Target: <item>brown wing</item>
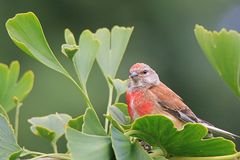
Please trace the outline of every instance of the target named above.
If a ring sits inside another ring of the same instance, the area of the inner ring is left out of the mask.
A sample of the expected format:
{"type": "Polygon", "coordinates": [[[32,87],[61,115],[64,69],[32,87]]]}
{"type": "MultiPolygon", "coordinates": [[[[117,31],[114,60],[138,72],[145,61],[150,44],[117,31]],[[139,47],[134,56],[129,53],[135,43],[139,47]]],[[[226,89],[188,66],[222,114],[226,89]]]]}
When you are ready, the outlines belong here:
{"type": "Polygon", "coordinates": [[[186,122],[199,122],[198,118],[196,116],[190,109],[182,100],[179,96],[166,86],[165,84],[161,83],[160,84],[156,86],[152,86],[149,90],[150,93],[157,97],[157,102],[161,108],[162,109],[176,117],[180,120],[186,122]]]}

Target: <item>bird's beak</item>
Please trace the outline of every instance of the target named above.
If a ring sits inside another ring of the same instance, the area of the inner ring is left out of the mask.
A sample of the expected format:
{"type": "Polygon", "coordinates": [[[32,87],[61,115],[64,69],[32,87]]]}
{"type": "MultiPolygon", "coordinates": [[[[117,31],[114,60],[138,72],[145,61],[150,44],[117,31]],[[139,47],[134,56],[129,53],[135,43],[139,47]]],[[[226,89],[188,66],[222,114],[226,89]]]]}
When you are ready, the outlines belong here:
{"type": "Polygon", "coordinates": [[[139,76],[138,75],[136,72],[133,72],[129,75],[131,79],[132,78],[139,76]]]}

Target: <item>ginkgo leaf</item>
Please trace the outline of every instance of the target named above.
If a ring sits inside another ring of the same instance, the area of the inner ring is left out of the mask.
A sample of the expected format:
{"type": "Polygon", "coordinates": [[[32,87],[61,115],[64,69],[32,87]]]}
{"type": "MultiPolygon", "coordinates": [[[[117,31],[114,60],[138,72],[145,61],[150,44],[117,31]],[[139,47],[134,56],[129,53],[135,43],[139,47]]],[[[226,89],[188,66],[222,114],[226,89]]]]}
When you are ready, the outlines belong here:
{"type": "Polygon", "coordinates": [[[106,77],[114,78],[116,74],[123,56],[125,52],[126,48],[132,32],[133,31],[133,27],[129,27],[125,28],[125,27],[114,26],[111,31],[111,32],[107,29],[106,28],[98,29],[96,33],[96,37],[99,39],[100,43],[100,47],[99,52],[97,56],[97,60],[99,65],[105,76],[106,77]]]}
{"type": "Polygon", "coordinates": [[[64,34],[64,36],[66,44],[63,44],[62,47],[62,53],[69,58],[72,59],[75,54],[78,50],[79,48],[77,44],[76,45],[76,41],[75,38],[73,34],[69,29],[65,29],[64,34]]]}
{"type": "Polygon", "coordinates": [[[83,116],[84,115],[79,116],[70,120],[69,119],[68,126],[79,131],[82,131],[82,126],[84,121],[83,120],[84,117],[83,116]]]}
{"type": "Polygon", "coordinates": [[[122,133],[115,128],[113,127],[112,126],[111,131],[112,136],[111,136],[113,147],[117,160],[153,160],[147,153],[140,145],[138,142],[132,142],[122,133]]]}
{"type": "Polygon", "coordinates": [[[230,87],[239,97],[240,95],[240,61],[240,33],[233,30],[227,31],[226,29],[222,29],[222,30],[218,32],[214,31],[209,31],[207,30],[203,27],[199,25],[196,25],[194,30],[196,38],[199,44],[210,62],[217,71],[218,73],[230,87]]]}
{"type": "Polygon", "coordinates": [[[79,40],[79,49],[75,54],[73,57],[73,61],[75,68],[76,71],[81,84],[84,89],[85,91],[86,89],[86,85],[88,77],[94,62],[97,54],[98,53],[99,43],[95,36],[91,31],[87,30],[86,30],[82,32],[82,33],[79,40]]]}
{"type": "Polygon", "coordinates": [[[17,14],[15,14],[17,15],[6,22],[6,26],[8,33],[10,37],[17,46],[27,54],[45,65],[50,68],[55,70],[67,76],[69,75],[56,58],[53,53],[49,46],[49,45],[44,35],[42,27],[38,19],[35,14],[31,12],[17,14]]]}
{"type": "Polygon", "coordinates": [[[161,115],[148,115],[140,118],[136,119],[131,128],[132,136],[136,137],[148,143],[153,146],[157,146],[166,151],[168,156],[179,157],[209,157],[220,156],[231,155],[236,153],[235,145],[232,141],[225,139],[221,137],[205,139],[203,138],[208,134],[208,130],[200,124],[196,124],[190,123],[186,124],[182,130],[177,130],[174,126],[172,121],[166,117],[161,115]]]}
{"type": "MultiPolygon", "coordinates": [[[[16,141],[12,127],[9,123],[7,119],[2,115],[0,113],[0,160],[5,160],[9,159],[12,155],[16,153],[20,153],[22,149],[19,146],[16,141]]],[[[19,157],[19,154],[18,155],[19,157]]]]}
{"type": "Polygon", "coordinates": [[[34,117],[28,120],[28,122],[32,124],[31,129],[31,130],[34,134],[44,138],[50,141],[50,142],[55,141],[55,142],[63,135],[65,131],[65,127],[70,119],[72,119],[71,116],[70,116],[66,114],[61,114],[57,113],[55,114],[51,114],[47,116],[39,117],[34,117]]]}
{"type": "Polygon", "coordinates": [[[114,157],[111,141],[111,138],[108,136],[90,135],[80,132],[79,131],[69,127],[66,130],[66,138],[68,142],[68,148],[70,152],[72,158],[70,159],[75,160],[80,160],[78,159],[88,160],[97,160],[95,159],[104,160],[112,160],[114,157]]]}
{"type": "Polygon", "coordinates": [[[83,119],[82,132],[87,134],[96,135],[105,136],[107,135],[102,125],[101,124],[99,119],[96,113],[92,108],[88,108],[85,113],[83,117],[83,119]]]}
{"type": "Polygon", "coordinates": [[[128,81],[129,80],[114,79],[109,78],[109,79],[111,83],[114,87],[116,91],[118,96],[119,96],[125,93],[127,89],[128,81]]]}
{"type": "Polygon", "coordinates": [[[15,61],[10,64],[10,67],[6,66],[8,65],[2,64],[0,62],[0,104],[7,112],[16,107],[16,103],[14,101],[14,97],[16,97],[17,98],[19,102],[23,101],[25,97],[29,94],[32,89],[34,81],[34,75],[32,71],[25,72],[21,79],[19,80],[20,64],[16,61],[15,61]]]}

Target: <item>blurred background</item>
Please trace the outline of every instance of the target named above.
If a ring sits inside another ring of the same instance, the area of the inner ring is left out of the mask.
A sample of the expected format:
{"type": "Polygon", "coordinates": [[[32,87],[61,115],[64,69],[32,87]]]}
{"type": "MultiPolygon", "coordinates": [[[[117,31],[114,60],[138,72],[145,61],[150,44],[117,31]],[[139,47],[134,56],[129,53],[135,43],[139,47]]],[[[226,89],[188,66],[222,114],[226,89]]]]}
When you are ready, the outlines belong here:
{"type": "MultiPolygon", "coordinates": [[[[34,71],[36,78],[33,90],[29,97],[25,100],[21,112],[19,143],[29,149],[45,152],[51,151],[48,142],[39,138],[34,136],[30,131],[27,119],[33,116],[43,116],[48,114],[57,112],[62,113],[68,113],[74,117],[84,112],[85,107],[78,91],[73,84],[61,75],[49,69],[27,56],[13,44],[8,35],[5,28],[5,23],[7,19],[13,17],[16,13],[32,11],[37,15],[41,22],[47,39],[55,54],[65,67],[74,73],[70,61],[62,55],[60,46],[64,41],[63,32],[65,28],[70,28],[78,38],[81,32],[85,29],[95,30],[102,27],[106,27],[110,28],[115,25],[128,26],[134,26],[135,28],[119,70],[117,77],[123,79],[128,78],[128,69],[133,63],[140,62],[146,63],[153,67],[159,74],[161,80],[183,98],[184,100],[197,115],[202,118],[221,128],[240,135],[240,101],[217,74],[209,63],[198,45],[193,32],[195,24],[200,24],[211,30],[218,30],[223,27],[240,31],[240,0],[203,0],[199,1],[185,0],[180,1],[168,0],[134,0],[130,1],[126,0],[119,1],[111,0],[103,0],[99,1],[89,0],[54,0],[48,1],[20,0],[0,0],[0,62],[8,64],[13,60],[20,60],[22,72],[30,69],[34,71]]],[[[106,83],[96,63],[95,64],[88,83],[91,98],[98,112],[101,117],[105,113],[108,95],[106,83]]],[[[64,138],[60,143],[61,151],[65,151],[64,142],[64,138]]],[[[121,101],[126,102],[123,96],[121,101]]],[[[14,110],[10,114],[14,116],[14,110]]]]}

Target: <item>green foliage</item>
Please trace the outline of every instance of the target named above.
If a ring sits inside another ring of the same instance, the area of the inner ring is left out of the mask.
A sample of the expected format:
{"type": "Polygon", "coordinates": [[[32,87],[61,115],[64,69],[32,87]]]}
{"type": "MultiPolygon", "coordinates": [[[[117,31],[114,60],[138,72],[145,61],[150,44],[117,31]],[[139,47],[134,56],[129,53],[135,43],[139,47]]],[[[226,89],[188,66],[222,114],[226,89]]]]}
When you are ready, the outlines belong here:
{"type": "Polygon", "coordinates": [[[183,129],[179,131],[175,128],[172,121],[165,117],[160,115],[149,115],[138,119],[132,125],[130,133],[132,133],[131,135],[147,142],[153,146],[160,147],[165,151],[167,155],[174,156],[196,157],[198,156],[202,157],[211,156],[217,156],[230,155],[236,153],[235,145],[232,141],[219,137],[217,138],[203,139],[207,134],[207,129],[200,124],[194,124],[190,123],[185,125],[183,129]]]}
{"type": "Polygon", "coordinates": [[[34,74],[30,71],[29,71],[25,73],[24,74],[20,80],[17,79],[19,79],[20,67],[19,62],[15,61],[11,63],[9,67],[7,65],[3,64],[0,63],[0,101],[1,109],[1,113],[3,112],[2,107],[7,111],[9,111],[16,107],[17,104],[14,99],[16,99],[20,102],[29,94],[32,89],[34,80],[34,74]]]}
{"type": "Polygon", "coordinates": [[[240,84],[239,79],[240,79],[239,75],[240,71],[240,33],[237,32],[232,30],[228,31],[225,29],[223,29],[219,32],[213,31],[213,32],[206,30],[204,27],[197,25],[195,27],[195,35],[199,44],[210,62],[217,71],[218,73],[230,87],[239,97],[240,95],[240,84]]]}
{"type": "Polygon", "coordinates": [[[10,124],[6,118],[2,115],[0,113],[0,160],[6,160],[12,156],[12,154],[16,153],[21,151],[21,149],[17,143],[15,138],[14,135],[13,130],[10,124]]]}
{"type": "Polygon", "coordinates": [[[70,116],[66,114],[61,114],[55,113],[57,114],[51,114],[47,116],[39,117],[34,117],[28,120],[28,122],[32,124],[31,129],[31,130],[34,134],[44,138],[50,141],[50,142],[54,141],[55,142],[63,135],[65,131],[65,127],[70,119],[72,119],[71,116],[70,116]]]}
{"type": "Polygon", "coordinates": [[[100,122],[98,117],[96,113],[92,108],[88,108],[85,113],[83,119],[83,124],[82,129],[83,133],[89,134],[93,135],[106,136],[106,133],[103,127],[100,122]]]}
{"type": "Polygon", "coordinates": [[[0,114],[1,114],[6,118],[9,120],[8,114],[7,113],[5,109],[0,105],[0,114]]]}
{"type": "Polygon", "coordinates": [[[73,119],[69,120],[68,125],[70,127],[79,131],[82,131],[82,126],[84,121],[83,120],[83,115],[79,116],[73,119]]]}
{"type": "Polygon", "coordinates": [[[139,144],[140,143],[136,142],[132,143],[125,135],[118,130],[116,128],[112,127],[111,131],[112,137],[111,135],[113,146],[113,147],[117,160],[152,160],[152,159],[143,149],[139,144]]]}
{"type": "MultiPolygon", "coordinates": [[[[55,153],[51,154],[47,154],[21,149],[17,144],[12,130],[7,121],[2,115],[0,118],[0,135],[0,143],[2,139],[8,147],[0,151],[7,158],[12,155],[12,159],[28,157],[34,159],[46,157],[51,157],[58,160],[62,159],[73,160],[85,159],[90,160],[102,159],[107,160],[123,160],[128,159],[135,160],[177,160],[217,159],[221,160],[232,159],[236,159],[240,153],[237,153],[233,142],[220,137],[208,139],[204,139],[208,132],[206,128],[199,124],[186,124],[182,130],[178,131],[173,125],[172,120],[160,115],[149,115],[138,119],[132,123],[128,114],[127,104],[119,103],[119,97],[126,92],[127,82],[115,78],[116,74],[125,51],[133,29],[132,27],[128,28],[116,26],[109,30],[105,28],[99,29],[94,33],[88,30],[84,30],[80,36],[79,41],[77,46],[73,33],[68,29],[65,30],[65,39],[66,43],[62,45],[62,51],[65,56],[72,60],[80,83],[77,83],[62,66],[55,57],[46,40],[40,22],[32,12],[18,14],[13,18],[8,20],[6,24],[9,35],[17,46],[30,56],[52,69],[63,74],[73,82],[82,94],[83,98],[87,105],[85,114],[73,119],[69,115],[63,114],[52,114],[47,116],[30,118],[29,122],[32,124],[31,129],[33,133],[50,141],[53,147],[55,153]],[[87,81],[95,60],[96,59],[106,79],[109,90],[109,98],[105,116],[106,120],[105,129],[100,122],[97,114],[89,98],[87,91],[87,81]],[[65,134],[69,151],[66,153],[58,153],[56,144],[59,138],[65,134]],[[147,153],[140,144],[138,140],[143,140],[148,143],[153,147],[151,153],[147,153]],[[115,102],[112,104],[113,94],[113,86],[116,91],[115,102]],[[111,132],[107,131],[111,126],[111,132]],[[25,153],[20,155],[21,150],[25,153]]],[[[219,33],[210,33],[197,25],[195,32],[199,42],[215,66],[224,78],[238,94],[238,85],[237,68],[238,60],[234,60],[234,65],[230,66],[230,61],[222,65],[224,54],[224,50],[230,49],[224,44],[227,44],[237,50],[236,41],[238,38],[235,33],[229,33],[224,30],[219,33]],[[216,53],[222,51],[217,58],[216,53]],[[230,42],[235,43],[232,46],[230,42]]],[[[7,108],[12,109],[14,106],[3,104],[4,101],[12,101],[15,95],[20,103],[24,97],[29,93],[32,87],[33,80],[33,76],[25,76],[16,84],[19,72],[19,65],[12,63],[9,69],[4,65],[0,65],[0,104],[4,107],[0,107],[0,113],[6,114],[3,108],[7,108]],[[8,89],[9,86],[13,87],[24,85],[18,89],[8,89]],[[7,95],[5,90],[9,90],[7,95]]],[[[239,59],[235,53],[227,60],[232,60],[232,57],[239,59]]],[[[17,126],[15,130],[17,138],[17,126]]]]}
{"type": "Polygon", "coordinates": [[[94,62],[97,54],[98,53],[99,43],[95,36],[91,31],[87,30],[86,30],[82,32],[82,33],[79,40],[79,48],[80,48],[75,54],[73,57],[73,61],[75,68],[76,71],[82,87],[83,87],[85,92],[86,92],[86,85],[88,77],[94,62]]]}
{"type": "Polygon", "coordinates": [[[65,70],[58,61],[54,55],[47,42],[45,37],[40,23],[38,19],[32,12],[27,12],[29,13],[24,13],[18,14],[14,17],[8,20],[6,24],[7,32],[8,30],[9,35],[16,45],[31,57],[39,61],[50,68],[51,68],[63,74],[67,74],[65,70]]]}
{"type": "Polygon", "coordinates": [[[66,131],[66,137],[68,141],[68,147],[71,153],[72,159],[73,160],[85,159],[90,160],[97,160],[95,159],[104,160],[112,160],[114,156],[112,149],[111,142],[111,140],[109,136],[87,135],[89,134],[87,134],[83,133],[71,128],[67,128],[66,131]]]}
{"type": "Polygon", "coordinates": [[[112,28],[111,32],[107,29],[106,28],[100,29],[97,30],[96,35],[100,42],[100,48],[99,52],[97,56],[97,61],[105,76],[106,77],[114,78],[116,74],[118,69],[124,53],[133,30],[133,26],[128,28],[123,27],[116,26],[112,28]]]}
{"type": "Polygon", "coordinates": [[[66,43],[67,44],[63,44],[62,47],[62,53],[67,57],[71,59],[72,59],[72,58],[79,48],[76,44],[76,41],[73,34],[69,29],[65,29],[64,35],[66,43]]]}
{"type": "Polygon", "coordinates": [[[129,116],[124,114],[124,113],[120,108],[115,106],[115,105],[111,106],[109,109],[109,113],[112,117],[114,119],[119,123],[123,125],[127,125],[130,124],[130,120],[129,116]]]}
{"type": "Polygon", "coordinates": [[[118,101],[121,95],[125,93],[127,89],[128,80],[123,80],[125,81],[118,79],[113,79],[109,78],[109,82],[113,85],[116,91],[116,98],[115,102],[119,102],[118,101]]]}

